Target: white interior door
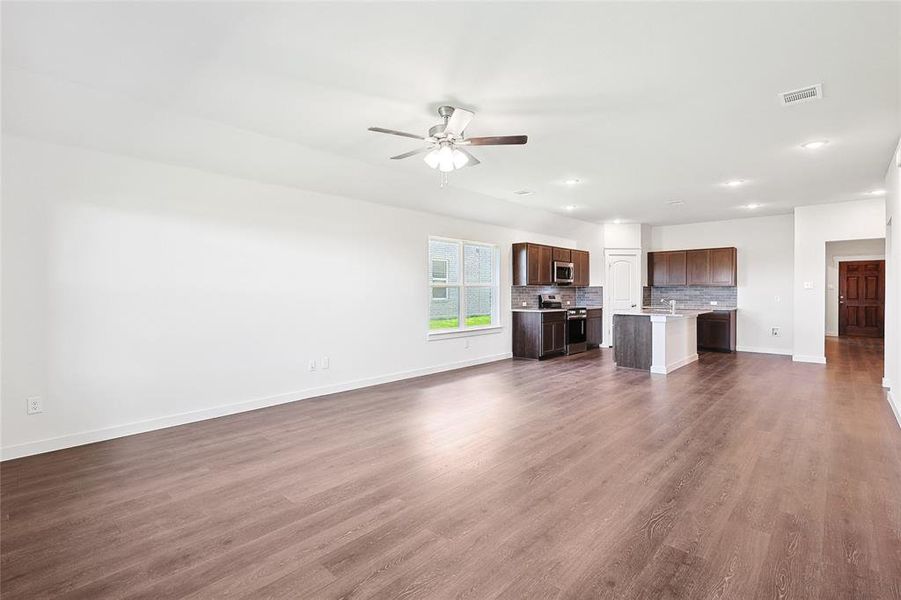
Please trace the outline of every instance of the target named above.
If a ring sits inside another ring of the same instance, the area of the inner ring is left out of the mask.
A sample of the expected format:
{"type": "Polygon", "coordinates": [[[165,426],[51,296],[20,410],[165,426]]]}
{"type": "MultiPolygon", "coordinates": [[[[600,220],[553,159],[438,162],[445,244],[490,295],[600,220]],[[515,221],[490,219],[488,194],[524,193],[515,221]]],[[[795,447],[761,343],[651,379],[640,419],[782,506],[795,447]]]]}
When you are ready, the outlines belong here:
{"type": "Polygon", "coordinates": [[[640,261],[640,250],[605,250],[606,276],[604,291],[605,300],[604,307],[604,342],[606,346],[612,345],[612,334],[613,312],[617,310],[627,310],[639,308],[641,303],[640,261]]]}

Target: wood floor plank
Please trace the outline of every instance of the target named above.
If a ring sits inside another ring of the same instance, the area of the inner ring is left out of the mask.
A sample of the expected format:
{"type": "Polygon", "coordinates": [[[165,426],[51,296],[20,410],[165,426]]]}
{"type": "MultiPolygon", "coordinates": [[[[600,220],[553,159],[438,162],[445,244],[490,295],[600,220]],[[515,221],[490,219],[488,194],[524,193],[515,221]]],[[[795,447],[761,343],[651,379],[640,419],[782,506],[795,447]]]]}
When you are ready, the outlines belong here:
{"type": "Polygon", "coordinates": [[[7,462],[0,464],[0,588],[4,600],[43,598],[499,598],[728,598],[751,599],[901,598],[901,434],[881,389],[881,339],[829,338],[826,365],[802,364],[774,355],[702,353],[700,360],[665,377],[614,367],[609,349],[541,362],[511,360],[362,389],[7,462]]]}

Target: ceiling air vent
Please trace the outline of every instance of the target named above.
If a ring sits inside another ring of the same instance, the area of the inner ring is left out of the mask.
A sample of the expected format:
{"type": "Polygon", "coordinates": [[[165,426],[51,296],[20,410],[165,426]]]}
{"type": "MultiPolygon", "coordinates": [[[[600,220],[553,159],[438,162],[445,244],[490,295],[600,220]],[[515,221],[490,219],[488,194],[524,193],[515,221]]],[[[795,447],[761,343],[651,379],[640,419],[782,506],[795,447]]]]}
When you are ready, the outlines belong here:
{"type": "Polygon", "coordinates": [[[822,99],[822,84],[817,84],[800,89],[786,92],[779,93],[780,100],[783,106],[787,106],[822,99]]]}

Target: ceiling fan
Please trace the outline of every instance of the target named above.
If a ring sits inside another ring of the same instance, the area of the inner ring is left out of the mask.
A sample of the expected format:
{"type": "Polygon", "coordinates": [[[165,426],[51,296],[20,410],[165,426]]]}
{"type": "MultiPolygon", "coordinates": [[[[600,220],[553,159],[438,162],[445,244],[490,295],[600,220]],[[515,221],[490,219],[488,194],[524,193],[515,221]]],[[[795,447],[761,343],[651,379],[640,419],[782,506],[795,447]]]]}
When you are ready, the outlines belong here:
{"type": "Polygon", "coordinates": [[[472,111],[445,105],[439,107],[437,111],[443,122],[435,125],[428,130],[428,137],[381,127],[370,127],[369,131],[422,140],[427,143],[424,147],[391,157],[393,159],[403,159],[416,155],[426,153],[424,160],[431,168],[439,170],[442,174],[442,186],[446,185],[447,173],[464,167],[477,165],[481,162],[467,150],[465,146],[510,145],[522,145],[527,143],[528,137],[524,135],[480,137],[465,138],[464,131],[475,115],[472,111]]]}

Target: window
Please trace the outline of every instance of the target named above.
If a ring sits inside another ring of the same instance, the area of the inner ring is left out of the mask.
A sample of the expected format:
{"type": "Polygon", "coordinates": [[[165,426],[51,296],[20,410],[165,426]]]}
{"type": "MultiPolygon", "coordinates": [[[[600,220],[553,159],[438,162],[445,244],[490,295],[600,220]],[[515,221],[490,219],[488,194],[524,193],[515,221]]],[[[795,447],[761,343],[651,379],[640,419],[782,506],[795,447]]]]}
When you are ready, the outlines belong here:
{"type": "MultiPolygon", "coordinates": [[[[431,261],[431,280],[432,284],[442,284],[446,285],[448,282],[447,272],[448,273],[448,259],[433,258],[431,261]]],[[[440,287],[432,286],[432,300],[445,301],[448,299],[447,291],[447,287],[440,287]]]]}
{"type": "Polygon", "coordinates": [[[499,290],[498,286],[499,254],[496,245],[443,238],[429,238],[429,255],[430,271],[429,276],[430,296],[429,333],[443,333],[499,326],[498,309],[499,290]]]}

